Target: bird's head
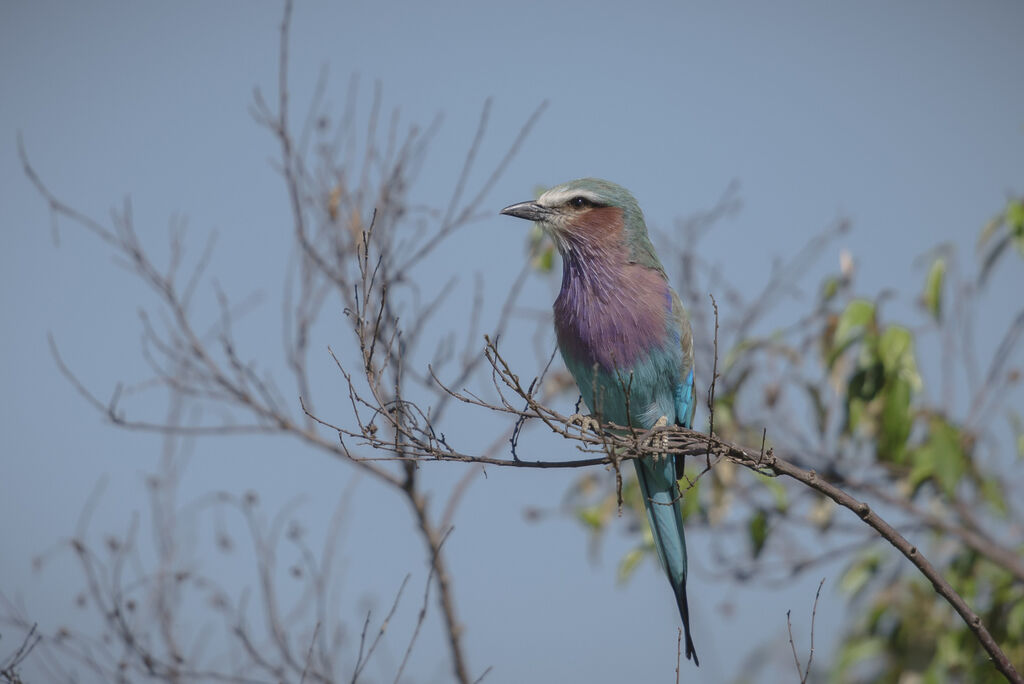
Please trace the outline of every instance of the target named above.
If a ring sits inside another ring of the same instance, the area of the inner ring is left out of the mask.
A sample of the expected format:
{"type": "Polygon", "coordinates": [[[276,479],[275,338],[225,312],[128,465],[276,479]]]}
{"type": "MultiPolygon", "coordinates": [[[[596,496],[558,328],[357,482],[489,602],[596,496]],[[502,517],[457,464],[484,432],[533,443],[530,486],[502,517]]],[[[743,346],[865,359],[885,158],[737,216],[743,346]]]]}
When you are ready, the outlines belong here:
{"type": "Polygon", "coordinates": [[[551,188],[534,201],[521,202],[502,209],[500,213],[537,222],[544,231],[552,237],[563,256],[571,252],[620,248],[628,249],[628,260],[647,263],[660,269],[648,237],[643,215],[636,200],[628,190],[609,181],[584,177],[551,188]]]}

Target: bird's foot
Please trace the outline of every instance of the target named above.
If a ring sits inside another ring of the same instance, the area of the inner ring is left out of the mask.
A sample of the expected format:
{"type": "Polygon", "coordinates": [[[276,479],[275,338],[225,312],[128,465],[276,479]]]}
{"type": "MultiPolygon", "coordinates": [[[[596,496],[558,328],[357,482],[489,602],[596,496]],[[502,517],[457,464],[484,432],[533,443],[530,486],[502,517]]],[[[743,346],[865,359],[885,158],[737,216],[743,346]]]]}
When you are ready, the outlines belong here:
{"type": "Polygon", "coordinates": [[[581,432],[585,432],[589,429],[592,429],[596,432],[600,425],[598,421],[590,415],[586,415],[579,413],[575,413],[569,417],[569,424],[579,424],[580,426],[581,432]]]}
{"type": "MultiPolygon", "coordinates": [[[[664,456],[668,449],[668,436],[664,434],[650,438],[648,444],[658,447],[660,453],[655,457],[658,458],[664,456]]],[[[652,425],[652,430],[658,428],[665,427],[668,423],[667,417],[663,415],[652,425]]]]}

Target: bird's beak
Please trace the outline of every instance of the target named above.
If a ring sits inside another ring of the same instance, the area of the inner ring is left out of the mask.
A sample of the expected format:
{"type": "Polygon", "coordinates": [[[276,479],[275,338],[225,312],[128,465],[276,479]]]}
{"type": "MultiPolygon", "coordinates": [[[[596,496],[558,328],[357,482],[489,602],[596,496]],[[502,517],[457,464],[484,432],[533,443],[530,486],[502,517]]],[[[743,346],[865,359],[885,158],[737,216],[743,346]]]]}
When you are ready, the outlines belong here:
{"type": "Polygon", "coordinates": [[[501,214],[512,216],[533,221],[544,221],[554,213],[553,210],[543,206],[534,201],[528,201],[511,205],[501,210],[501,214]]]}

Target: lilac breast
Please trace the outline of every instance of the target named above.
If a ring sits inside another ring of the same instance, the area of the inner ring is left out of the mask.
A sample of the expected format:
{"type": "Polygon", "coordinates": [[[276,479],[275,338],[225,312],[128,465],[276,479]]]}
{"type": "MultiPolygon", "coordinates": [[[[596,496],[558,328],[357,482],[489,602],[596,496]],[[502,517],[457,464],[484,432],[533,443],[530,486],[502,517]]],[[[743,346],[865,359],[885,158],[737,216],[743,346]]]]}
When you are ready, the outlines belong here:
{"type": "Polygon", "coordinates": [[[641,356],[665,344],[667,334],[666,317],[671,307],[670,289],[663,276],[656,271],[634,264],[615,266],[600,260],[583,265],[576,255],[567,255],[564,265],[562,288],[554,305],[555,328],[560,348],[579,363],[589,366],[596,364],[605,371],[632,367],[641,356]]]}

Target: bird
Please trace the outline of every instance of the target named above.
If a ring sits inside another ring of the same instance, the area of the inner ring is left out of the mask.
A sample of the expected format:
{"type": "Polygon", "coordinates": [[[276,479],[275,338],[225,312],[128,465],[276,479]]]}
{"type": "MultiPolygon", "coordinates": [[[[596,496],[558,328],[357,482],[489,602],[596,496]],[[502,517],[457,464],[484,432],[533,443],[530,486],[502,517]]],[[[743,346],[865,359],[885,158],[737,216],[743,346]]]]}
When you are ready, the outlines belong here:
{"type": "MultiPolygon", "coordinates": [[[[624,187],[602,179],[581,178],[550,188],[536,199],[507,206],[499,213],[535,222],[552,239],[563,261],[561,288],[553,306],[555,332],[560,353],[591,415],[618,425],[647,429],[664,425],[693,426],[695,407],[693,336],[689,318],[652,245],[638,201],[624,187]]],[[[700,666],[691,635],[686,589],[687,558],[678,481],[683,475],[683,457],[668,454],[638,458],[633,461],[658,556],[672,587],[685,633],[685,656],[700,666]]],[[[591,417],[577,416],[585,429],[591,417]]]]}

